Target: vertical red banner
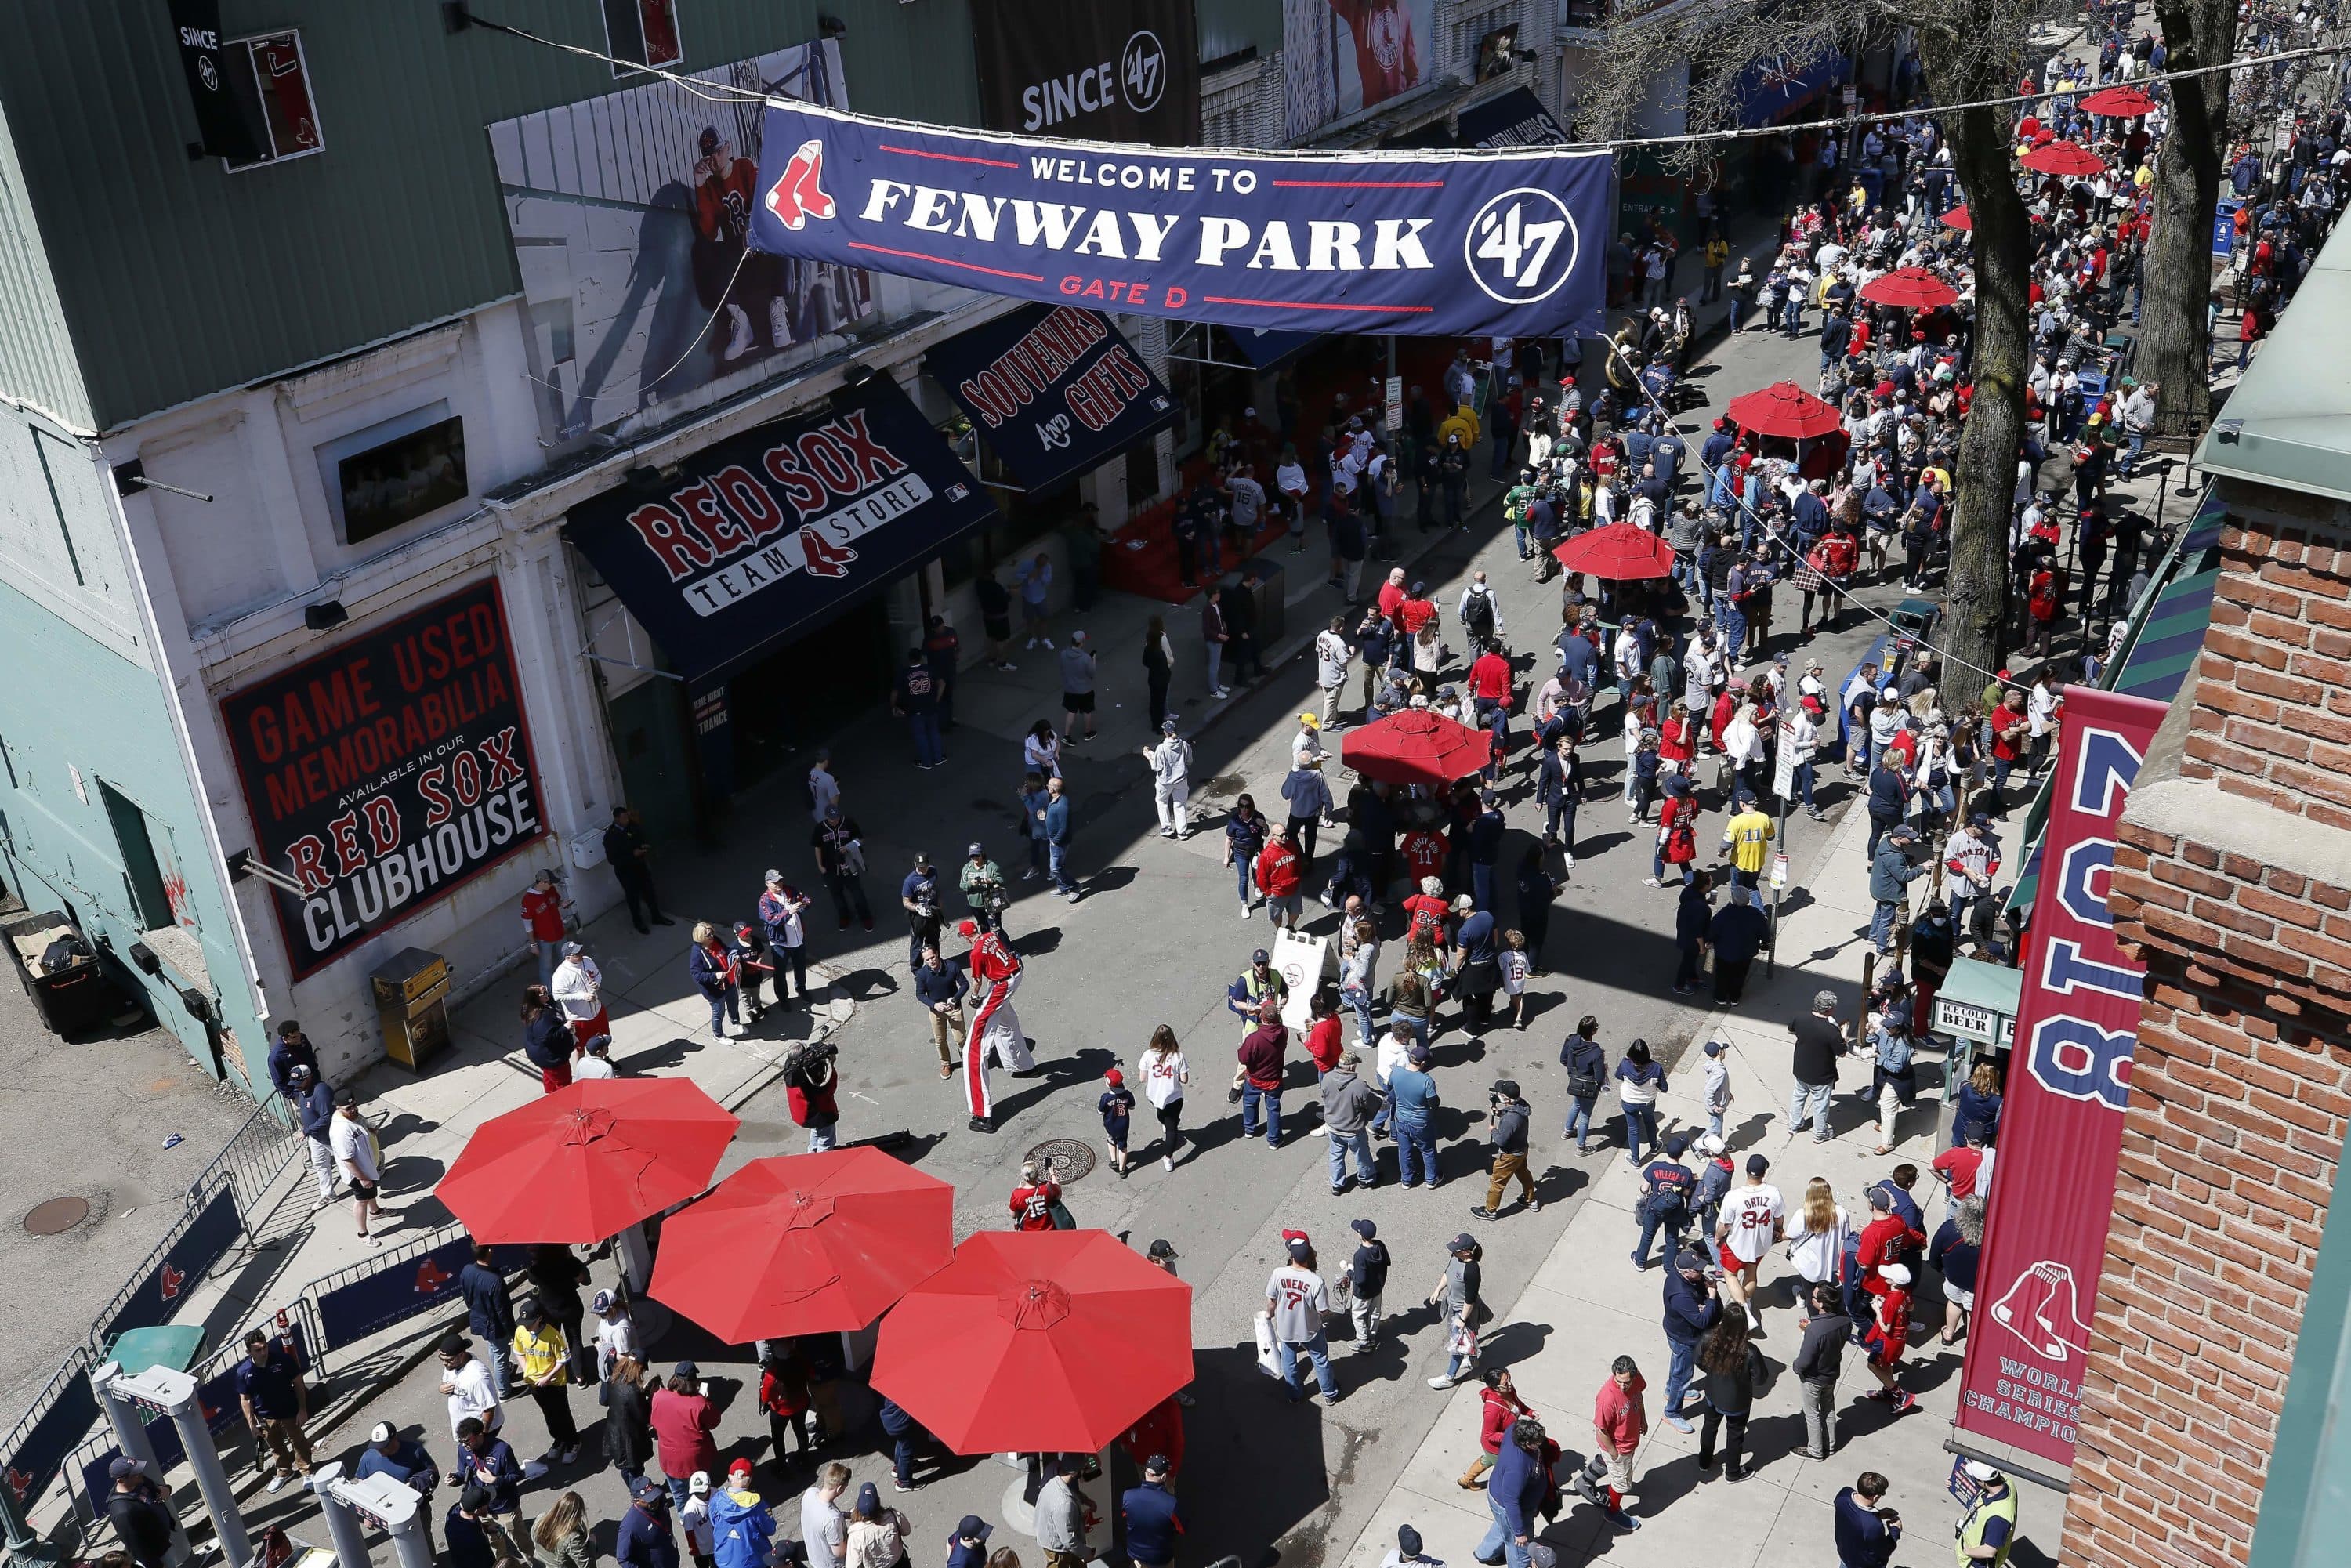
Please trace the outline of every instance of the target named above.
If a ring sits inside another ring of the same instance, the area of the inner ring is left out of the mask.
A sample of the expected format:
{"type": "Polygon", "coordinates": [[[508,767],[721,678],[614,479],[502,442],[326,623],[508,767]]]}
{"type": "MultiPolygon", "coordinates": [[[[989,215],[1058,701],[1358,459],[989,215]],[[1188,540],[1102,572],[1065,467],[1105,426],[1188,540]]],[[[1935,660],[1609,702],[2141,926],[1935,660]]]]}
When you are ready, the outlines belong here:
{"type": "Polygon", "coordinates": [[[2145,970],[2118,951],[2107,903],[2117,822],[2165,706],[2147,700],[2076,686],[2065,692],[2056,771],[2023,958],[2022,988],[1956,1426],[1967,1433],[2020,1448],[2067,1468],[2074,1458],[2076,1411],[2116,1184],[2145,970]]]}

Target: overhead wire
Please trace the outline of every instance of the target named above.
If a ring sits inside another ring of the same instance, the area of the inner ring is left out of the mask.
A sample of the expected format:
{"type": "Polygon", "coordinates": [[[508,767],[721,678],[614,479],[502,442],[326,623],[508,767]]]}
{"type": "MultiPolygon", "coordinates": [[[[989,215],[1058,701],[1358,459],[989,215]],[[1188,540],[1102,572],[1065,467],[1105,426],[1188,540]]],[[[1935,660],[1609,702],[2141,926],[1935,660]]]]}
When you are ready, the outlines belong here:
{"type": "MultiPolygon", "coordinates": [[[[707,101],[721,103],[772,103],[789,101],[727,83],[710,82],[665,68],[628,60],[588,47],[559,41],[468,12],[470,25],[623,70],[641,73],[668,81],[707,101]]],[[[1941,116],[1970,110],[2019,106],[2084,93],[2082,86],[2069,85],[1946,104],[1923,104],[1901,110],[1866,111],[1802,123],[1806,131],[1848,130],[1898,121],[1918,116],[1941,116]]],[[[1698,144],[1788,135],[1792,128],[1782,126],[1719,128],[1658,136],[1562,143],[1555,151],[1586,152],[1698,144]]],[[[2351,53],[2351,41],[2243,57],[2220,64],[2154,72],[2129,79],[2128,86],[2151,85],[2351,53]]],[[[1203,148],[1172,150],[1186,155],[1223,152],[1259,156],[1276,150],[1203,148]]],[[[1423,160],[1430,154],[1417,151],[1407,153],[1353,153],[1357,157],[1406,156],[1423,160]]],[[[874,122],[921,127],[921,123],[864,115],[874,122]]]]}

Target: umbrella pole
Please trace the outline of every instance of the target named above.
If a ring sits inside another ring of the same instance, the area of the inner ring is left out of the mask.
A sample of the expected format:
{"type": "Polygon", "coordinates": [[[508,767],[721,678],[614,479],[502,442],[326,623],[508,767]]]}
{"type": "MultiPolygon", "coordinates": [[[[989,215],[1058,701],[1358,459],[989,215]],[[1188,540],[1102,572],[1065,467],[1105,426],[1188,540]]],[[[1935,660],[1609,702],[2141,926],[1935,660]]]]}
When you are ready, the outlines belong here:
{"type": "Polygon", "coordinates": [[[614,1238],[614,1255],[619,1267],[618,1297],[630,1319],[634,1322],[641,1343],[648,1348],[665,1335],[673,1322],[673,1313],[664,1305],[641,1295],[644,1281],[650,1281],[653,1265],[652,1241],[643,1220],[626,1228],[614,1238]]]}

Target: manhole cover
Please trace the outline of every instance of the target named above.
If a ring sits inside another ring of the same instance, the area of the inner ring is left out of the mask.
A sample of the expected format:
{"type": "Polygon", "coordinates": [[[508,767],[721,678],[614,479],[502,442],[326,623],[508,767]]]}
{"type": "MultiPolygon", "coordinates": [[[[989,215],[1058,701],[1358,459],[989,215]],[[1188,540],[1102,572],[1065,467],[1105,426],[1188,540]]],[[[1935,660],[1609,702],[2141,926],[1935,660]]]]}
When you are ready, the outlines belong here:
{"type": "MultiPolygon", "coordinates": [[[[86,1219],[90,1212],[90,1204],[81,1197],[68,1196],[50,1199],[36,1206],[24,1217],[23,1228],[28,1234],[38,1237],[54,1236],[69,1230],[86,1219]]],[[[1091,1166],[1091,1149],[1085,1151],[1091,1166]]]]}
{"type": "Polygon", "coordinates": [[[1040,1175],[1050,1174],[1052,1180],[1066,1186],[1082,1179],[1096,1167],[1096,1155],[1090,1142],[1076,1139],[1058,1138],[1048,1140],[1031,1149],[1025,1158],[1037,1165],[1040,1175]]]}
{"type": "Polygon", "coordinates": [[[1206,797],[1220,799],[1238,795],[1245,788],[1242,777],[1232,775],[1213,776],[1196,789],[1196,793],[1206,797]]]}

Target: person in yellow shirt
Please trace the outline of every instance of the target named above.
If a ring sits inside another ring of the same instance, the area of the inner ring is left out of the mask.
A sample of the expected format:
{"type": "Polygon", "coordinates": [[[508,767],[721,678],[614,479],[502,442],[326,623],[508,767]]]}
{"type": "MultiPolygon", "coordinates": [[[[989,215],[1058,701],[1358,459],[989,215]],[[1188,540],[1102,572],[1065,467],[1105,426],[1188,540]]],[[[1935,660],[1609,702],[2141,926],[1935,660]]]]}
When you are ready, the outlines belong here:
{"type": "Polygon", "coordinates": [[[1741,791],[1734,802],[1738,810],[1727,821],[1722,842],[1729,853],[1733,867],[1732,885],[1757,890],[1775,831],[1771,820],[1760,808],[1753,794],[1741,791]]]}
{"type": "Polygon", "coordinates": [[[526,1389],[544,1417],[551,1444],[542,1462],[571,1464],[579,1450],[579,1432],[568,1400],[570,1349],[562,1328],[551,1320],[541,1303],[535,1297],[524,1302],[517,1312],[517,1326],[511,1343],[526,1389]]]}
{"type": "Polygon", "coordinates": [[[1723,273],[1731,252],[1727,239],[1718,231],[1706,241],[1704,251],[1704,282],[1699,303],[1706,304],[1719,300],[1723,294],[1723,273]]]}

